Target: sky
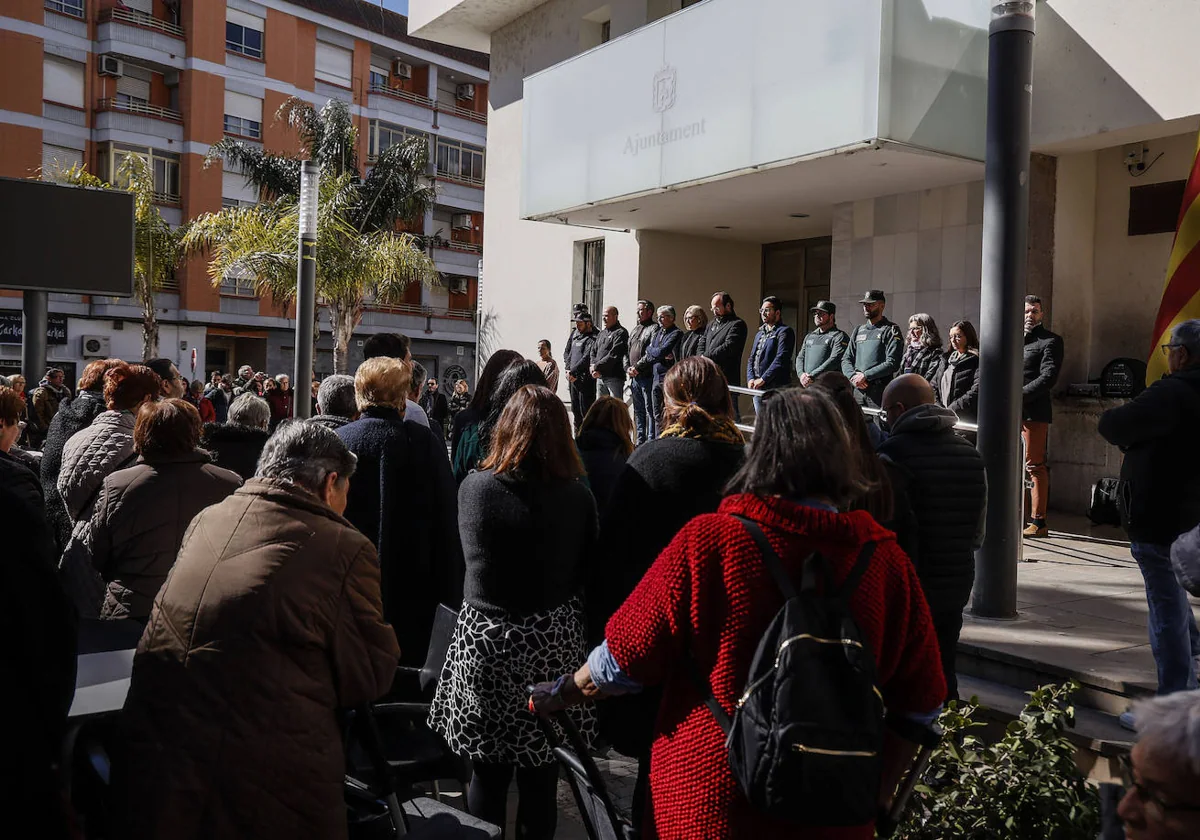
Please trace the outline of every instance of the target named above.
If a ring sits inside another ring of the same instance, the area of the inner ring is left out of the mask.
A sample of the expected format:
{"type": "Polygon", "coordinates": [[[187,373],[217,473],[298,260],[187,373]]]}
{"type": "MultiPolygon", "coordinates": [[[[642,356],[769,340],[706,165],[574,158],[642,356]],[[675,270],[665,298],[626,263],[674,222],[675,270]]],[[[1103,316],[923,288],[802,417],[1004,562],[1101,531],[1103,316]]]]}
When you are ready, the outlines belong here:
{"type": "MultiPolygon", "coordinates": [[[[408,0],[383,0],[385,7],[396,12],[407,15],[408,11],[408,0]]],[[[372,1],[376,2],[379,0],[374,0],[372,1]]]]}

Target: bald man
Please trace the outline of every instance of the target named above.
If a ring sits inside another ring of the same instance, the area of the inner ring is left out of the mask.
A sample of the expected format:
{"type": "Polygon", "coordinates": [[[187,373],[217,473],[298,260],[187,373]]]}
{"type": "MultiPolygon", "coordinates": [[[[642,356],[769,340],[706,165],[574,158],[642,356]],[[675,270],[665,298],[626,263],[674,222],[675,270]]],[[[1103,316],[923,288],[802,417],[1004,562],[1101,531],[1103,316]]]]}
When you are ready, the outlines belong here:
{"type": "Polygon", "coordinates": [[[974,552],[983,542],[987,489],[983,458],[967,440],[955,433],[956,414],[938,405],[930,382],[913,373],[894,379],[883,391],[882,404],[891,433],[877,451],[897,466],[892,472],[899,511],[910,511],[915,521],[916,539],[905,542],[917,546],[913,560],[931,611],[948,688],[948,699],[957,699],[955,655],[962,624],[962,612],[970,597],[974,576],[974,552]]]}

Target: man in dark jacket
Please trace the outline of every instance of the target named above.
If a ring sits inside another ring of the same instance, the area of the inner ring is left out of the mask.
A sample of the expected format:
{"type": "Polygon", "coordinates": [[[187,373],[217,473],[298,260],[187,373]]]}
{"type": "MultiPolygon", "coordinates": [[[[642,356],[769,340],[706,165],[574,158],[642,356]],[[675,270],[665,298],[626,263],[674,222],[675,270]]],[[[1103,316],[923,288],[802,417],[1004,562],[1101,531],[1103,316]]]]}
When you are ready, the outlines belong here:
{"type": "Polygon", "coordinates": [[[639,300],[637,304],[637,314],[638,322],[630,333],[628,351],[625,361],[626,371],[631,380],[631,393],[638,446],[657,437],[652,407],[653,379],[648,367],[643,374],[640,364],[645,352],[658,328],[655,322],[655,308],[653,302],[646,300],[639,300]]]}
{"type": "Polygon", "coordinates": [[[443,439],[449,424],[450,416],[449,403],[444,394],[440,393],[439,382],[434,378],[430,378],[425,381],[424,392],[419,400],[419,404],[431,421],[431,430],[436,423],[436,430],[442,432],[443,439]]]}
{"type": "Polygon", "coordinates": [[[661,435],[665,403],[663,385],[667,373],[678,360],[683,334],[675,323],[676,313],[673,306],[665,305],[657,308],[658,327],[637,366],[639,378],[648,373],[652,379],[651,402],[651,413],[654,431],[661,435]]]}
{"type": "MultiPolygon", "coordinates": [[[[762,324],[755,337],[751,355],[747,365],[747,387],[754,390],[769,390],[787,387],[790,383],[791,364],[795,346],[795,334],[791,327],[782,322],[782,304],[776,296],[769,296],[763,299],[760,309],[762,324]]],[[[761,397],[754,397],[755,413],[760,409],[761,397]]]]}
{"type": "Polygon", "coordinates": [[[883,391],[899,370],[902,361],[903,341],[900,328],[885,317],[886,297],[882,290],[869,290],[860,302],[867,322],[858,326],[849,337],[849,343],[843,358],[841,368],[843,373],[855,387],[855,396],[860,405],[881,408],[883,391]]]}
{"type": "Polygon", "coordinates": [[[411,375],[411,366],[391,356],[365,360],[355,375],[356,400],[362,413],[359,419],[338,429],[336,433],[358,459],[356,475],[350,486],[345,518],[370,538],[377,548],[382,575],[384,613],[399,638],[402,664],[421,665],[426,657],[437,605],[442,602],[456,609],[462,601],[464,567],[457,518],[457,489],[444,443],[429,429],[403,420],[403,413],[411,375]]]}
{"type": "Polygon", "coordinates": [[[1200,523],[1200,410],[1200,319],[1177,324],[1167,348],[1169,375],[1152,384],[1132,401],[1104,412],[1099,423],[1099,434],[1125,452],[1121,473],[1123,517],[1131,543],[1131,552],[1144,578],[1149,609],[1149,640],[1157,666],[1159,695],[1198,688],[1192,657],[1200,654],[1200,639],[1187,596],[1173,573],[1170,560],[1171,543],[1200,523]]]}
{"type": "Polygon", "coordinates": [[[319,387],[317,397],[317,407],[319,414],[312,418],[312,422],[318,423],[334,431],[359,418],[356,401],[353,377],[343,374],[335,374],[324,378],[319,387]]]}
{"type": "Polygon", "coordinates": [[[1046,517],[1049,493],[1049,474],[1047,464],[1047,448],[1048,428],[1052,420],[1051,391],[1061,372],[1064,354],[1063,339],[1043,326],[1045,314],[1041,298],[1031,295],[1025,298],[1024,336],[1022,433],[1025,451],[1025,469],[1030,477],[1032,486],[1030,496],[1031,522],[1022,533],[1025,537],[1041,538],[1049,535],[1046,517]]]}
{"type": "Polygon", "coordinates": [[[744,320],[737,316],[734,310],[734,299],[727,293],[723,291],[714,294],[710,303],[713,319],[707,326],[704,355],[713,360],[724,374],[730,386],[741,386],[742,357],[748,337],[748,329],[744,320]]]}
{"type": "Polygon", "coordinates": [[[591,369],[591,377],[598,382],[600,396],[607,395],[623,400],[626,372],[624,362],[629,350],[629,333],[619,322],[619,313],[616,307],[610,306],[605,308],[603,315],[604,328],[596,338],[595,353],[591,369]]]}
{"type": "Polygon", "coordinates": [[[592,316],[584,310],[576,316],[576,327],[566,351],[566,363],[565,367],[568,378],[575,432],[578,433],[584,417],[596,398],[596,380],[592,376],[592,365],[596,355],[596,337],[593,327],[592,316]]]}
{"type": "Polygon", "coordinates": [[[36,449],[44,441],[51,423],[62,404],[71,398],[71,391],[64,383],[65,375],[63,370],[56,368],[50,368],[33,393],[32,400],[32,409],[29,413],[30,426],[29,433],[31,447],[36,449]]]}
{"type": "Polygon", "coordinates": [[[797,355],[796,368],[801,387],[808,387],[817,376],[828,371],[839,371],[849,340],[848,335],[836,327],[836,305],[829,301],[821,300],[810,310],[816,328],[806,336],[797,355]]]}
{"type": "Polygon", "coordinates": [[[957,699],[955,655],[962,624],[962,612],[969,599],[974,579],[974,551],[982,545],[987,497],[987,483],[983,459],[975,448],[952,430],[958,418],[946,408],[936,405],[936,396],[929,382],[915,373],[897,377],[882,393],[883,405],[892,433],[879,447],[879,454],[897,467],[889,473],[896,481],[895,491],[902,507],[911,510],[916,526],[915,538],[907,543],[917,547],[912,558],[928,602],[940,648],[949,699],[957,699]]]}

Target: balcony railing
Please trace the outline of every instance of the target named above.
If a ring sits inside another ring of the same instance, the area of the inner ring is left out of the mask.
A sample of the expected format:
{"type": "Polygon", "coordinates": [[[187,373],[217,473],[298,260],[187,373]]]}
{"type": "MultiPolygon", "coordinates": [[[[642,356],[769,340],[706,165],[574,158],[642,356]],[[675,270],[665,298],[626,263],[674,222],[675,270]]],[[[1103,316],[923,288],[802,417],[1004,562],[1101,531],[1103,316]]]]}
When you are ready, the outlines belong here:
{"type": "MultiPolygon", "coordinates": [[[[182,39],[186,37],[183,28],[173,23],[159,19],[147,13],[133,9],[113,7],[101,11],[98,17],[98,23],[117,22],[155,30],[182,39]]],[[[52,3],[58,3],[60,0],[47,0],[47,7],[52,3]]]]}
{"type": "Polygon", "coordinates": [[[116,111],[147,116],[159,119],[175,122],[183,122],[181,112],[171,109],[136,101],[124,101],[113,98],[102,98],[97,104],[97,111],[116,111]]]}
{"type": "Polygon", "coordinates": [[[45,0],[44,5],[45,9],[82,19],[85,17],[84,6],[84,0],[45,0]]]}
{"type": "Polygon", "coordinates": [[[455,173],[440,168],[436,170],[435,177],[449,180],[482,188],[484,185],[484,179],[455,173]]]}
{"type": "Polygon", "coordinates": [[[476,314],[476,310],[470,309],[442,309],[416,304],[402,304],[388,305],[377,303],[368,303],[367,308],[375,311],[422,316],[460,320],[473,320],[476,314]]]}
{"type": "Polygon", "coordinates": [[[382,95],[412,103],[422,107],[433,109],[435,104],[430,98],[411,92],[378,84],[372,84],[369,89],[369,93],[382,95]]]}
{"type": "Polygon", "coordinates": [[[152,195],[152,199],[155,204],[178,205],[181,203],[181,196],[175,194],[156,191],[152,195]]]}
{"type": "Polygon", "coordinates": [[[485,124],[487,123],[487,114],[477,112],[473,110],[461,107],[457,105],[439,102],[436,109],[441,113],[450,114],[454,116],[485,124]]]}
{"type": "Polygon", "coordinates": [[[443,247],[450,250],[455,250],[473,253],[482,253],[483,249],[482,245],[465,242],[455,241],[444,241],[436,247],[443,247]]]}

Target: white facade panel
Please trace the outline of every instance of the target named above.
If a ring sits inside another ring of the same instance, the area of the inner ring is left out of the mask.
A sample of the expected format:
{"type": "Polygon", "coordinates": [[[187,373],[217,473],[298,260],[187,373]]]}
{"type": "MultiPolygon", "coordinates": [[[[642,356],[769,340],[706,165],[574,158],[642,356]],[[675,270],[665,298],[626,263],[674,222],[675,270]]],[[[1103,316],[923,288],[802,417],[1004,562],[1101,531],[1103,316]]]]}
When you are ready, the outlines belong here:
{"type": "Polygon", "coordinates": [[[83,166],[83,150],[48,144],[43,144],[42,151],[42,180],[53,180],[55,174],[66,171],[74,166],[83,166]]]}

